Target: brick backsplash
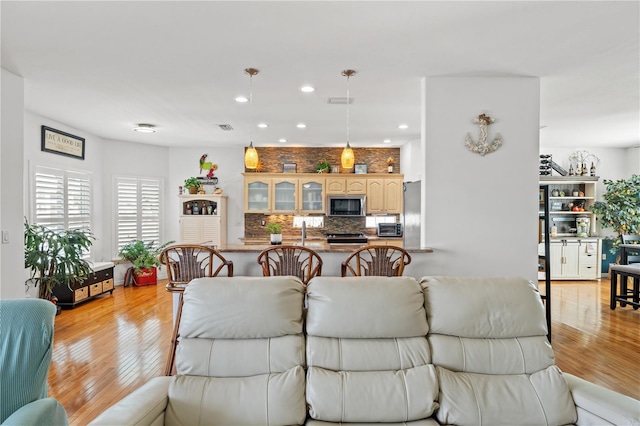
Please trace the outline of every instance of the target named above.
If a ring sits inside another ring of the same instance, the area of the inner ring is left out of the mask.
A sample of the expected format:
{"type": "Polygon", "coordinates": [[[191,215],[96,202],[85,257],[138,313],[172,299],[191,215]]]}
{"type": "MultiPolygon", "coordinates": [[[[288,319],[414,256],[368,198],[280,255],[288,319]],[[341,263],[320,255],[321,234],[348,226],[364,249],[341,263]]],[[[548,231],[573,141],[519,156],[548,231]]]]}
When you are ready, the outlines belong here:
{"type": "MultiPolygon", "coordinates": [[[[267,173],[282,173],[284,163],[295,163],[297,173],[316,173],[315,164],[322,159],[327,159],[332,165],[340,166],[340,159],[343,148],[312,148],[292,147],[288,148],[272,147],[255,147],[263,166],[261,171],[267,173]]],[[[356,162],[358,164],[366,164],[368,168],[368,173],[388,173],[386,158],[392,157],[394,161],[394,173],[401,173],[400,156],[400,148],[353,148],[356,162]]],[[[340,168],[340,173],[352,173],[354,169],[344,169],[340,168]]],[[[252,170],[245,170],[245,172],[252,172],[252,170]]]]}
{"type": "MultiPolygon", "coordinates": [[[[282,224],[283,229],[283,239],[293,239],[300,238],[302,229],[293,227],[293,215],[269,215],[253,213],[245,213],[244,217],[245,227],[245,238],[250,239],[268,239],[269,237],[265,229],[261,224],[263,220],[267,223],[273,222],[282,224]]],[[[363,233],[369,236],[374,236],[376,232],[375,228],[365,229],[365,217],[356,218],[342,217],[331,217],[327,216],[325,219],[325,224],[324,228],[307,228],[307,238],[324,238],[327,234],[338,233],[363,233]]]]}

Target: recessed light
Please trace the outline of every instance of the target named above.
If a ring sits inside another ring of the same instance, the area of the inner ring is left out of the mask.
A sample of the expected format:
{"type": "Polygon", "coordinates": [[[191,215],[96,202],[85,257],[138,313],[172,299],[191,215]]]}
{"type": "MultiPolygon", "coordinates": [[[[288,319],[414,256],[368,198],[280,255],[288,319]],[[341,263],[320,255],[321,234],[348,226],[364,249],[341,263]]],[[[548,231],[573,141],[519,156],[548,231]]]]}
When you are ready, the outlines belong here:
{"type": "Polygon", "coordinates": [[[142,123],[131,129],[134,131],[144,133],[154,133],[157,131],[154,125],[148,124],[142,124],[142,123]]]}
{"type": "Polygon", "coordinates": [[[265,123],[259,123],[258,126],[260,128],[266,128],[269,126],[265,123]]]}
{"type": "Polygon", "coordinates": [[[315,91],[315,88],[311,86],[307,85],[300,87],[300,89],[301,91],[305,93],[310,93],[315,91]]]}
{"type": "Polygon", "coordinates": [[[382,141],[384,142],[383,143],[387,144],[391,143],[391,140],[390,139],[386,139],[382,141]]]}
{"type": "Polygon", "coordinates": [[[249,99],[247,97],[243,96],[237,96],[235,99],[235,101],[241,103],[245,103],[249,101],[249,99]]]}
{"type": "Polygon", "coordinates": [[[401,124],[397,127],[400,129],[407,129],[409,126],[406,124],[401,124]]]}
{"type": "Polygon", "coordinates": [[[296,126],[296,127],[301,129],[306,128],[306,124],[302,123],[298,123],[296,126]]]}
{"type": "Polygon", "coordinates": [[[286,143],[287,141],[287,139],[282,138],[278,140],[280,143],[286,143]]]}

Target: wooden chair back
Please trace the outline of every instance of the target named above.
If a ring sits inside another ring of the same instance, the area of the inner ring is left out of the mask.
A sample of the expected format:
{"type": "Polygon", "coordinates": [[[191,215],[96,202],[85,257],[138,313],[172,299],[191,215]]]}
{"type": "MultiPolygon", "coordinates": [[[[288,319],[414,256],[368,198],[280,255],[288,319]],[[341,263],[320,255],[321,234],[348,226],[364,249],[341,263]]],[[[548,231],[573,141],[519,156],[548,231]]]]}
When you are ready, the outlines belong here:
{"type": "Polygon", "coordinates": [[[341,274],[343,277],[348,276],[403,276],[404,266],[411,263],[411,255],[401,247],[377,245],[369,245],[356,250],[350,254],[341,266],[341,274]]]}
{"type": "MultiPolygon", "coordinates": [[[[640,239],[640,235],[621,235],[621,242],[624,244],[640,244],[640,239]]],[[[627,264],[640,263],[640,245],[637,252],[631,252],[632,254],[627,254],[627,264]]]]}
{"type": "Polygon", "coordinates": [[[232,261],[225,259],[216,249],[206,246],[191,244],[180,244],[166,247],[159,256],[159,261],[166,266],[168,281],[165,288],[168,292],[180,293],[171,344],[172,345],[165,369],[165,376],[173,375],[174,369],[176,350],[179,343],[179,331],[183,302],[183,291],[192,279],[210,277],[216,277],[226,268],[227,276],[233,277],[233,265],[232,261]]]}
{"type": "Polygon", "coordinates": [[[262,266],[263,276],[277,276],[292,275],[297,277],[306,285],[314,276],[320,276],[323,263],[321,257],[313,250],[303,246],[281,245],[279,246],[272,246],[264,250],[258,255],[257,262],[262,266]]]}

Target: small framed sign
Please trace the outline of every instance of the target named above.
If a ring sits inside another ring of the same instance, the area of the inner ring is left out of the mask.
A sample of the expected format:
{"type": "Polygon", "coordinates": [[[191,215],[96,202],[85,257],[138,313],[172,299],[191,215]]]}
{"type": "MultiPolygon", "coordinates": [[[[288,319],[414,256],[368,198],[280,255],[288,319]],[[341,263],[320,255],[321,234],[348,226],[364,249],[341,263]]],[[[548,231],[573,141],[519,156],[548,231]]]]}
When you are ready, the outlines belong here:
{"type": "Polygon", "coordinates": [[[283,173],[296,173],[297,171],[297,164],[295,163],[283,163],[283,173]]]}
{"type": "Polygon", "coordinates": [[[41,133],[41,151],[44,151],[67,156],[84,160],[85,156],[85,139],[74,135],[51,128],[43,125],[41,133]]]}
{"type": "Polygon", "coordinates": [[[355,164],[355,174],[367,174],[368,170],[367,164],[361,163],[357,163],[359,164],[355,164]]]}

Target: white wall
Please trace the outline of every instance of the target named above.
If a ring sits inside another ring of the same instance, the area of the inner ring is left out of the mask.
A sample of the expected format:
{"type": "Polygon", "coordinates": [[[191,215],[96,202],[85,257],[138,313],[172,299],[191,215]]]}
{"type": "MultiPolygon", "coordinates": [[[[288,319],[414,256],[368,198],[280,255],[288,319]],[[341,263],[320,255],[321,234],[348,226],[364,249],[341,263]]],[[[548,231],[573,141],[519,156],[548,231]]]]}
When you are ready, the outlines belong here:
{"type": "Polygon", "coordinates": [[[0,229],[8,235],[9,243],[0,245],[0,299],[21,298],[25,296],[24,273],[24,236],[23,219],[23,154],[22,145],[24,136],[23,131],[24,120],[23,116],[24,106],[24,79],[3,69],[0,76],[1,106],[0,173],[0,229]]]}
{"type": "Polygon", "coordinates": [[[417,141],[412,141],[400,147],[401,166],[402,170],[401,171],[404,175],[404,182],[410,182],[422,180],[422,164],[424,156],[422,154],[421,140],[415,140],[417,141]]]}
{"type": "Polygon", "coordinates": [[[538,160],[539,120],[539,78],[491,78],[427,77],[424,87],[424,174],[425,206],[423,214],[425,244],[434,249],[425,266],[425,275],[475,275],[479,276],[514,275],[537,280],[538,160]],[[474,141],[478,140],[479,127],[471,121],[484,111],[497,120],[489,129],[490,141],[498,131],[503,137],[503,147],[483,157],[468,150],[463,143],[468,131],[474,141]]]}
{"type": "Polygon", "coordinates": [[[193,176],[206,176],[205,170],[200,175],[199,166],[199,159],[204,154],[208,154],[207,160],[218,165],[218,170],[214,173],[218,180],[218,186],[228,198],[227,209],[227,242],[232,243],[240,243],[239,238],[244,237],[244,208],[243,204],[244,194],[243,176],[244,166],[244,150],[240,148],[220,148],[204,147],[200,148],[169,148],[169,178],[167,186],[167,216],[170,220],[167,226],[167,239],[179,241],[179,212],[178,187],[183,185],[186,178],[193,176]]]}
{"type": "Polygon", "coordinates": [[[628,175],[640,174],[640,145],[635,147],[629,148],[626,149],[627,167],[628,175]]]}

